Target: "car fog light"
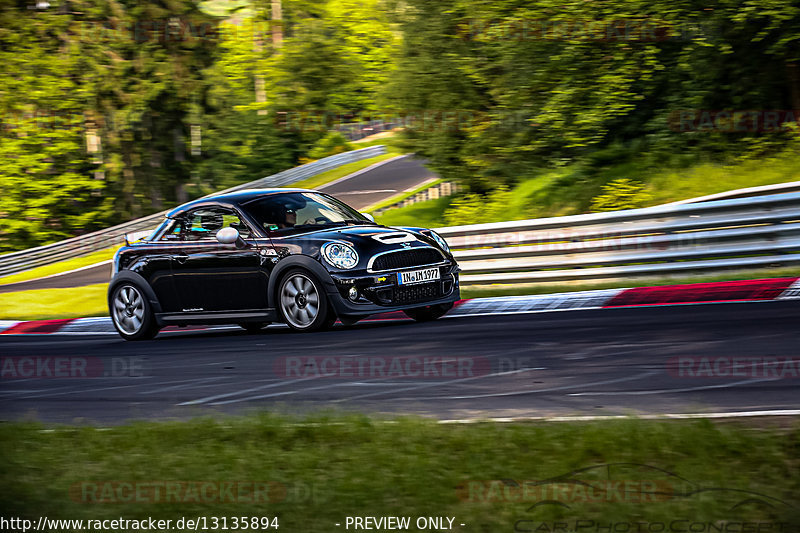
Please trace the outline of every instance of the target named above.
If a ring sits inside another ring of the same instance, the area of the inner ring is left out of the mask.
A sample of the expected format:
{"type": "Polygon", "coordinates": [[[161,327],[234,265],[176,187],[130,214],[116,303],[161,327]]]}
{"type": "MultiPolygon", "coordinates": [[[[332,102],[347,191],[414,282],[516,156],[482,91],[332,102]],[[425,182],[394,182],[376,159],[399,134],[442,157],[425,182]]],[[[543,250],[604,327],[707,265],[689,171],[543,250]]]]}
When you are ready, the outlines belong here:
{"type": "Polygon", "coordinates": [[[358,299],[359,295],[358,291],[355,286],[352,286],[349,290],[348,295],[349,299],[353,301],[355,301],[358,299]]]}

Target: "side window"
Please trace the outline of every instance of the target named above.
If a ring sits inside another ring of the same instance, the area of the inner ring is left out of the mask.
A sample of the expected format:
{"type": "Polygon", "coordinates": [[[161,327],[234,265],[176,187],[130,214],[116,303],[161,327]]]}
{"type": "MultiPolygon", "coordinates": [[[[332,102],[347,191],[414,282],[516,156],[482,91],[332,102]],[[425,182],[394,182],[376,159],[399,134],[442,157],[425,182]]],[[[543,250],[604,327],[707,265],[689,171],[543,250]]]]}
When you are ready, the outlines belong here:
{"type": "Polygon", "coordinates": [[[235,212],[220,208],[202,208],[189,212],[183,219],[176,219],[163,235],[161,240],[176,241],[215,241],[216,234],[221,228],[232,227],[237,229],[243,238],[248,238],[250,233],[248,228],[235,212]]]}

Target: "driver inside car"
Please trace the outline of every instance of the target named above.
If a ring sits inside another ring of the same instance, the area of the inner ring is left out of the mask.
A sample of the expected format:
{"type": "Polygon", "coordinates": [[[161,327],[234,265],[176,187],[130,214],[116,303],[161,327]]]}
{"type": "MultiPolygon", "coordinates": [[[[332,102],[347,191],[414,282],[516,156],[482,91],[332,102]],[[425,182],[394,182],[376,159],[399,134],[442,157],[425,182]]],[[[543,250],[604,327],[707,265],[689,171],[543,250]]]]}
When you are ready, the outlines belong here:
{"type": "Polygon", "coordinates": [[[284,214],[284,221],[278,225],[281,228],[291,228],[295,226],[297,222],[297,213],[293,209],[287,208],[284,214]]]}

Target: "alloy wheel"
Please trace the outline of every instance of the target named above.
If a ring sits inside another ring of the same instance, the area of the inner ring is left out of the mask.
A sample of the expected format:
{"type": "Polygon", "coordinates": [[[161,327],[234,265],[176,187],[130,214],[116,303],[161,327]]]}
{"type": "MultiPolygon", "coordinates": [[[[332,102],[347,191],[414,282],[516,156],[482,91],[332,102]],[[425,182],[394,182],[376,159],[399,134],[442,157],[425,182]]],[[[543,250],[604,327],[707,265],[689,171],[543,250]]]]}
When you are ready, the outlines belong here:
{"type": "Polygon", "coordinates": [[[285,318],[291,326],[300,329],[309,328],[314,322],[320,311],[320,295],[314,282],[304,274],[294,273],[284,280],[281,291],[280,304],[285,318]]]}
{"type": "Polygon", "coordinates": [[[114,320],[120,329],[125,333],[129,335],[134,335],[140,331],[144,322],[145,305],[143,297],[139,290],[131,285],[125,285],[116,291],[113,303],[113,308],[114,320]]]}

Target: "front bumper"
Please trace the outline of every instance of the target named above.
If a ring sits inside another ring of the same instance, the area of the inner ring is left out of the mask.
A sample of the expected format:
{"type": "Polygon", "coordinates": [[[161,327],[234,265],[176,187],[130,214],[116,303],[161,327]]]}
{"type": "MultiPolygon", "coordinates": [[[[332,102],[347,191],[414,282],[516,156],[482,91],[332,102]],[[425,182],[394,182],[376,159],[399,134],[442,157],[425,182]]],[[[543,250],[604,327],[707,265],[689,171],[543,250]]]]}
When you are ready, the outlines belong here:
{"type": "Polygon", "coordinates": [[[350,274],[336,273],[331,274],[335,289],[328,294],[338,315],[367,315],[396,310],[451,303],[460,299],[459,279],[458,275],[459,269],[455,263],[449,263],[438,267],[440,271],[440,279],[436,281],[409,285],[398,285],[396,272],[389,272],[368,274],[364,272],[350,274]],[[354,301],[351,297],[350,292],[354,286],[358,296],[354,301]]]}

